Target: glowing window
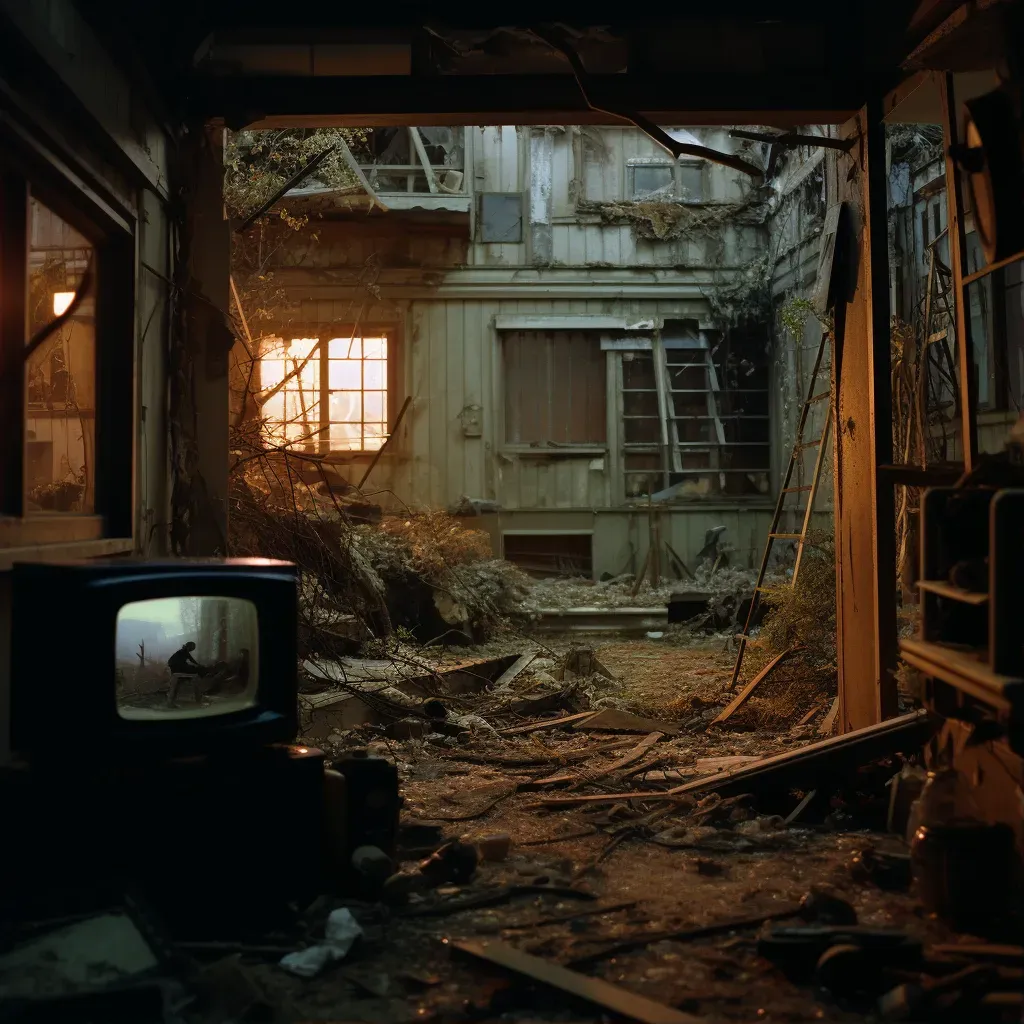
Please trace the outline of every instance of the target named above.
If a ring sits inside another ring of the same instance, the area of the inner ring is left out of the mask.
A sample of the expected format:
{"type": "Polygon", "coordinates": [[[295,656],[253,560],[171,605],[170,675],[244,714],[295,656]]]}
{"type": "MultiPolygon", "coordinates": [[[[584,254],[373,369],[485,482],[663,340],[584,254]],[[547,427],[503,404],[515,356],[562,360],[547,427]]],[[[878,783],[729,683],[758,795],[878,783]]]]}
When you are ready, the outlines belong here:
{"type": "Polygon", "coordinates": [[[260,360],[261,392],[271,392],[262,407],[266,434],[272,442],[318,452],[343,451],[375,451],[382,446],[388,435],[388,338],[380,335],[371,337],[304,338],[272,341],[265,346],[260,360]]]}

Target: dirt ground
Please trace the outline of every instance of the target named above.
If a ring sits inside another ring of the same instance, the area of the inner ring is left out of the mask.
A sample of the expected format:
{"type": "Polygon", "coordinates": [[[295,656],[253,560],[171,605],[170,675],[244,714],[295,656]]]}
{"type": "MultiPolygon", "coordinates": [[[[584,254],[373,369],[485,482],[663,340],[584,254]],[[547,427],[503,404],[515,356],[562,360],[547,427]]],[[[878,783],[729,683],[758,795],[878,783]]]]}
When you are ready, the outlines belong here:
{"type": "MultiPolygon", "coordinates": [[[[795,984],[756,953],[756,924],[698,939],[640,941],[644,936],[771,914],[794,906],[815,887],[848,899],[863,925],[900,929],[927,942],[951,938],[906,892],[886,892],[853,876],[850,861],[868,845],[899,845],[894,838],[866,831],[856,813],[834,803],[814,818],[788,826],[770,812],[793,810],[802,794],[792,793],[789,807],[762,808],[753,800],[668,803],[631,797],[631,793],[667,786],[812,741],[832,699],[827,692],[809,692],[790,700],[784,679],[775,697],[781,715],[759,714],[734,729],[706,725],[724,704],[734,656],[719,639],[567,638],[546,639],[545,668],[572,646],[587,642],[616,677],[574,697],[588,707],[601,700],[668,723],[679,730],[652,745],[659,760],[641,756],[628,770],[608,772],[607,766],[645,738],[639,734],[599,734],[553,729],[500,737],[491,725],[473,728],[472,737],[373,742],[370,748],[395,760],[400,771],[404,821],[443,827],[445,837],[473,840],[503,832],[512,838],[511,853],[498,863],[482,863],[470,881],[442,886],[398,907],[333,899],[311,918],[311,936],[333,906],[350,906],[365,933],[350,955],[314,979],[296,979],[266,958],[247,959],[251,974],[284,1019],[316,1021],[596,1021],[608,1019],[602,1012],[473,961],[452,947],[460,939],[503,941],[551,962],[569,966],[708,1021],[841,1021],[866,1019],[863,1007],[844,1006],[807,984],[795,984]],[[621,791],[621,801],[543,807],[545,798],[621,791]],[[553,771],[573,776],[567,787],[540,783],[553,771]],[[491,897],[495,904],[459,910],[460,903],[491,897]],[[638,947],[624,953],[609,948],[628,937],[638,947]],[[655,823],[640,819],[652,809],[663,813],[655,823]],[[536,887],[510,896],[505,886],[536,887]]],[[[518,720],[488,700],[480,715],[501,730],[518,720]]],[[[548,682],[525,673],[514,685],[519,695],[543,692],[548,682]]],[[[453,665],[461,655],[450,651],[437,659],[453,665]]]]}

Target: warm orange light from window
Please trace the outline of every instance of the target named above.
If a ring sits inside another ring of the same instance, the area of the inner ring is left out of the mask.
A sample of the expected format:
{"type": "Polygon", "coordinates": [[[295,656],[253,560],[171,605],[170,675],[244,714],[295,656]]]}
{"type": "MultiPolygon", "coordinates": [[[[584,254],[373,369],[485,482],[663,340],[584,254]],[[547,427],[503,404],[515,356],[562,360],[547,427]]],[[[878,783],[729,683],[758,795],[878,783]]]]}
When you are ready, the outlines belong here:
{"type": "Polygon", "coordinates": [[[53,311],[55,316],[61,316],[70,307],[76,296],[76,292],[55,292],[53,298],[53,311]]]}

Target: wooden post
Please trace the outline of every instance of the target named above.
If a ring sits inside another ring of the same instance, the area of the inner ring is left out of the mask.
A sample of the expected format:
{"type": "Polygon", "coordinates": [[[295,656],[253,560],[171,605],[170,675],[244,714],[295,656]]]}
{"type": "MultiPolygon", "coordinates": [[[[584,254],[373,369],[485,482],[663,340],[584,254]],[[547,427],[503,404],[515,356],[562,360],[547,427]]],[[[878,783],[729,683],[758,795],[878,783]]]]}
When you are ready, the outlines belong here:
{"type": "Polygon", "coordinates": [[[896,685],[892,673],[896,659],[896,566],[893,486],[878,476],[877,467],[892,461],[891,377],[885,151],[881,98],[872,102],[841,130],[841,137],[860,139],[849,154],[839,154],[829,162],[831,199],[843,203],[846,222],[836,237],[836,260],[842,262],[835,309],[836,325],[834,361],[837,401],[835,428],[835,503],[837,590],[837,653],[839,680],[839,732],[844,732],[878,723],[897,712],[896,685]]]}

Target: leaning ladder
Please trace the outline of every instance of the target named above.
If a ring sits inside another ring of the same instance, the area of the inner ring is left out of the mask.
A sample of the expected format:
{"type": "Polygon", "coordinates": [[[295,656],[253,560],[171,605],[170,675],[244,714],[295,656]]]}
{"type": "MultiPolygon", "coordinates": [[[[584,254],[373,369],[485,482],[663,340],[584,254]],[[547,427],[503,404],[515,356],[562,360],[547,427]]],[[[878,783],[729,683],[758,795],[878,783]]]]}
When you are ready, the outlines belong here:
{"type": "Polygon", "coordinates": [[[738,635],[739,645],[730,688],[734,689],[739,678],[746,645],[761,597],[766,588],[763,586],[774,542],[778,540],[793,540],[797,542],[796,558],[790,586],[795,586],[802,560],[807,535],[809,531],[812,511],[819,484],[833,418],[831,383],[825,390],[815,393],[825,353],[830,343],[831,333],[823,330],[798,423],[795,441],[783,483],[779,492],[772,521],[743,631],[738,635]],[[800,533],[778,533],[788,494],[806,493],[807,497],[800,533]],[[822,400],[829,400],[828,412],[820,436],[816,439],[804,442],[804,434],[811,406],[822,400]],[[818,448],[811,482],[805,485],[791,486],[795,468],[803,452],[814,447],[818,448]]]}

